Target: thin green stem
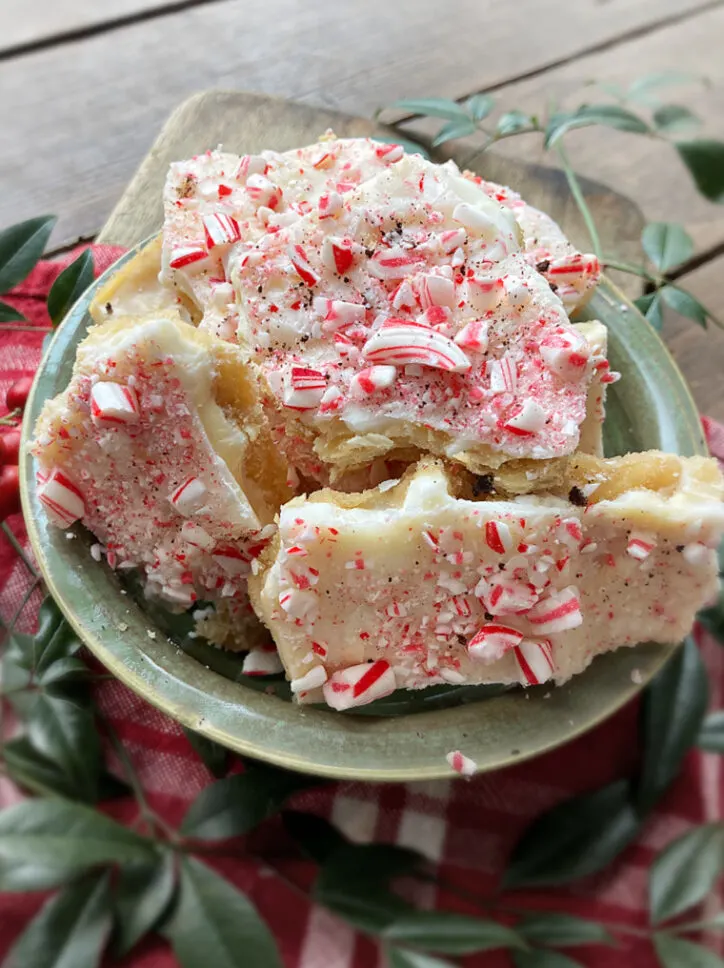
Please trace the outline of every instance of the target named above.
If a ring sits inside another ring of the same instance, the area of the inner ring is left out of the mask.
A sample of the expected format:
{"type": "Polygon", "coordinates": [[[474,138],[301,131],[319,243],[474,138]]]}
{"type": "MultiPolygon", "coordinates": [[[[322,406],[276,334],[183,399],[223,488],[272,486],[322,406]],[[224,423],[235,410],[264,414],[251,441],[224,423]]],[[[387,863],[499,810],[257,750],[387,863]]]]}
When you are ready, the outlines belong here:
{"type": "Polygon", "coordinates": [[[43,333],[52,332],[52,327],[45,327],[29,325],[11,324],[0,324],[0,331],[24,331],[39,332],[43,333]]]}
{"type": "Polygon", "coordinates": [[[563,146],[559,143],[557,147],[557,151],[572,194],[586,225],[590,238],[594,253],[601,262],[603,260],[601,243],[593,217],[586,202],[576,175],[569,161],[563,146]]]}
{"type": "Polygon", "coordinates": [[[175,829],[170,826],[150,805],[147,800],[141,783],[132,761],[114,728],[108,719],[99,715],[102,721],[110,742],[120,761],[127,780],[133,792],[141,815],[152,833],[156,827],[161,829],[167,838],[173,843],[178,843],[179,837],[175,829]]]}
{"type": "Polygon", "coordinates": [[[486,136],[486,140],[482,146],[474,151],[465,161],[465,167],[470,167],[474,161],[478,159],[488,148],[502,140],[524,134],[537,133],[542,133],[544,129],[537,125],[536,126],[500,134],[492,133],[483,128],[479,128],[486,136]]]}
{"type": "Polygon", "coordinates": [[[39,579],[40,575],[34,565],[29,558],[13,533],[7,524],[3,522],[0,527],[15,551],[24,563],[35,579],[39,579]]]}
{"type": "MultiPolygon", "coordinates": [[[[709,930],[724,930],[724,920],[718,923],[710,919],[708,920],[703,920],[683,923],[672,927],[658,928],[659,932],[678,935],[679,934],[697,933],[709,930]]],[[[720,915],[724,912],[719,912],[720,915]]]]}
{"type": "Polygon", "coordinates": [[[633,264],[612,259],[604,258],[602,263],[604,268],[617,270],[638,276],[658,286],[662,283],[661,277],[657,276],[644,267],[633,264]]]}
{"type": "Polygon", "coordinates": [[[10,624],[10,628],[11,634],[15,629],[15,627],[21,616],[28,602],[37,588],[42,584],[42,578],[36,577],[29,588],[26,592],[20,604],[12,617],[10,624]]]}

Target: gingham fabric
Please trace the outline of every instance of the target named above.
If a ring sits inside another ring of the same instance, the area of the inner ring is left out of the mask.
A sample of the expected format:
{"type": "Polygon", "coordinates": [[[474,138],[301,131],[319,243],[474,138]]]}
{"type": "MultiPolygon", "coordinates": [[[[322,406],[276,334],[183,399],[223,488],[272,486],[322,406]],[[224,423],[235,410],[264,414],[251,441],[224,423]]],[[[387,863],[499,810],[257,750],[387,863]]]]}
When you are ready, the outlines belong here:
{"type": "MultiPolygon", "coordinates": [[[[394,843],[416,848],[436,863],[443,880],[482,898],[494,891],[513,845],[534,817],[572,795],[594,789],[636,768],[636,703],[631,703],[603,725],[564,747],[526,764],[472,779],[400,785],[331,784],[295,795],[290,806],[324,815],[355,840],[394,843]]],[[[302,896],[309,891],[314,868],[300,859],[276,820],[271,821],[213,866],[249,894],[275,934],[286,968],[375,968],[384,964],[378,946],[302,896]]],[[[683,772],[644,829],[637,843],[603,874],[583,880],[568,889],[513,892],[500,902],[518,908],[562,911],[640,929],[647,925],[647,871],[655,853],[694,824],[721,818],[724,789],[721,757],[693,752],[688,755],[683,772]]],[[[134,763],[152,806],[172,824],[178,823],[194,797],[213,780],[190,747],[178,725],[114,680],[96,685],[96,701],[114,725],[134,763]]],[[[32,373],[39,362],[42,333],[0,333],[0,397],[19,376],[32,373]]],[[[648,941],[628,933],[621,948],[589,947],[569,952],[590,968],[612,968],[619,965],[653,968],[657,963],[648,941]]],[[[0,534],[0,613],[6,621],[14,616],[31,586],[27,570],[0,534]]],[[[10,300],[40,327],[48,325],[42,300],[56,275],[64,263],[41,263],[10,300]]],[[[29,917],[38,909],[45,895],[0,895],[0,960],[29,917]]],[[[119,964],[128,968],[173,968],[178,964],[165,941],[153,935],[119,964]]],[[[724,650],[699,629],[697,636],[711,677],[712,709],[724,703],[724,650]]],[[[421,886],[411,898],[423,906],[438,906],[473,914],[482,910],[434,886],[421,886]]],[[[488,953],[461,959],[464,966],[498,968],[511,964],[506,953],[488,953]]],[[[703,418],[712,451],[724,459],[724,428],[703,418]]],[[[29,599],[20,620],[21,629],[32,630],[41,596],[38,588],[29,599]]],[[[106,807],[116,819],[131,820],[136,812],[134,802],[116,801],[106,807]]],[[[93,247],[98,272],[120,254],[108,247],[93,247]]],[[[21,796],[9,782],[0,778],[0,805],[9,805],[21,796]]],[[[702,916],[720,909],[722,899],[719,895],[708,898],[702,916]]],[[[724,952],[720,936],[700,938],[710,949],[724,952]]],[[[8,522],[21,542],[26,541],[20,516],[8,522]]]]}

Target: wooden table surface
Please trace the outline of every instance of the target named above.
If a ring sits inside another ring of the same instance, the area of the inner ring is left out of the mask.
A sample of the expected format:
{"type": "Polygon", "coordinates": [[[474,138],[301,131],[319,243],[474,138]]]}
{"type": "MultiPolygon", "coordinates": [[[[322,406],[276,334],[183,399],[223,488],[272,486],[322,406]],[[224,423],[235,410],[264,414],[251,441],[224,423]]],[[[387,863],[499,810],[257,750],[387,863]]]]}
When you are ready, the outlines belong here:
{"type": "MultiPolygon", "coordinates": [[[[705,121],[701,134],[724,138],[723,0],[519,0],[514,5],[484,0],[460,0],[450,8],[438,0],[266,0],[256,5],[240,0],[4,0],[0,5],[0,227],[48,211],[60,215],[51,246],[56,250],[96,235],[171,110],[192,93],[213,87],[245,89],[292,98],[308,104],[369,116],[380,106],[402,97],[441,96],[457,98],[490,90],[503,108],[539,109],[553,98],[574,104],[588,96],[580,89],[592,79],[625,85],[645,73],[673,68],[707,75],[710,85],[691,83],[665,91],[666,98],[687,105],[705,121]]],[[[695,253],[678,280],[724,319],[724,207],[705,202],[696,192],[672,149],[655,141],[609,131],[574,131],[566,141],[574,167],[637,201],[647,219],[681,221],[695,240],[695,253]]],[[[663,334],[690,382],[701,410],[724,420],[724,333],[670,316],[663,334]]],[[[544,161],[538,139],[514,139],[506,149],[527,160],[544,161]]]]}

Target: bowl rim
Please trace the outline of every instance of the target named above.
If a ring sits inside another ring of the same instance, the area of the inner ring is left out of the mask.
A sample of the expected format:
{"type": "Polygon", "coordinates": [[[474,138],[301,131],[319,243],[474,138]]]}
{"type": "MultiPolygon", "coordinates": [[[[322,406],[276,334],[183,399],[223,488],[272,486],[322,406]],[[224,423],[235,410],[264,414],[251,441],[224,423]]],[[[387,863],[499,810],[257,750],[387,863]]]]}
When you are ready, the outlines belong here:
{"type": "MultiPolygon", "coordinates": [[[[42,539],[31,493],[31,483],[34,479],[34,460],[27,448],[37,416],[36,411],[44,401],[38,401],[40,379],[53,348],[69,329],[79,328],[86,317],[93,294],[121,266],[156,238],[154,234],[131,248],[103,272],[80,296],[57,328],[49,345],[44,351],[26,404],[21,433],[20,489],[23,513],[30,544],[47,588],[78,637],[115,677],[146,701],[181,724],[230,749],[280,767],[334,779],[379,782],[403,782],[445,779],[458,776],[440,755],[426,767],[348,767],[318,762],[309,755],[293,755],[256,742],[216,724],[207,708],[201,718],[198,710],[167,694],[158,678],[169,678],[169,674],[158,666],[146,678],[131,668],[102,637],[85,626],[60,587],[42,539]]],[[[578,738],[613,715],[642,690],[678,648],[678,644],[649,644],[655,655],[641,681],[628,683],[613,700],[567,732],[512,756],[501,746],[498,758],[488,758],[480,773],[522,763],[578,738]]],[[[598,290],[628,314],[634,314],[659,344],[657,349],[667,366],[690,413],[698,415],[698,409],[681,371],[662,340],[628,298],[604,276],[598,290]]],[[[708,454],[706,443],[702,433],[697,437],[690,435],[693,453],[708,454]]],[[[525,695],[518,690],[486,701],[506,704],[525,695]]],[[[188,700],[199,688],[175,675],[188,700]]],[[[357,729],[363,722],[368,728],[380,720],[374,717],[356,717],[355,722],[357,729]]],[[[600,662],[634,650],[620,649],[596,660],[600,662]]],[[[250,703],[253,707],[264,694],[248,690],[250,703]]],[[[339,714],[313,709],[317,713],[340,720],[339,714]]],[[[581,677],[576,677],[554,691],[558,694],[581,677]]],[[[434,711],[409,714],[415,717],[436,715],[434,711]]],[[[288,710],[306,709],[284,702],[288,710]]],[[[456,707],[436,712],[452,713],[456,707]]],[[[637,651],[648,646],[639,644],[637,651]]]]}

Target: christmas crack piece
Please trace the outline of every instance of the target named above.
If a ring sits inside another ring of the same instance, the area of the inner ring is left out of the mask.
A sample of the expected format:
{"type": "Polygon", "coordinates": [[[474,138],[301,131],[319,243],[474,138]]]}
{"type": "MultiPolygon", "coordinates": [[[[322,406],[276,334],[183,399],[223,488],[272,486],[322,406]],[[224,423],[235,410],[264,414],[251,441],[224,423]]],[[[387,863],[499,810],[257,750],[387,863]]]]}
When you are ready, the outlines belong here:
{"type": "Polygon", "coordinates": [[[453,164],[436,165],[408,155],[345,195],[332,218],[315,211],[262,237],[254,247],[233,250],[229,269],[240,298],[239,342],[259,365],[266,388],[264,403],[284,454],[304,475],[323,481],[400,452],[433,453],[479,472],[521,459],[542,461],[563,457],[577,450],[590,386],[595,377],[613,381],[607,362],[569,322],[563,303],[521,250],[521,231],[511,211],[457,171],[453,164]]]}
{"type": "Polygon", "coordinates": [[[653,452],[608,460],[579,456],[571,459],[568,496],[523,496],[510,501],[465,499],[452,494],[451,482],[441,464],[431,461],[406,474],[401,482],[352,496],[325,490],[292,501],[281,509],[278,533],[260,560],[262,570],[250,579],[250,595],[256,611],[273,634],[298,701],[325,701],[334,709],[346,709],[374,700],[399,688],[418,689],[432,684],[562,682],[585,669],[597,654],[642,641],[677,642],[691,627],[695,613],[717,590],[716,550],[724,529],[724,483],[713,460],[680,457],[653,452]]]}
{"type": "Polygon", "coordinates": [[[289,496],[283,468],[265,431],[252,380],[236,348],[169,316],[152,315],[131,320],[120,318],[95,328],[79,347],[71,381],[66,391],[46,404],[38,420],[31,449],[38,463],[37,496],[51,524],[65,529],[80,521],[99,539],[90,552],[116,569],[139,569],[147,594],[159,598],[171,607],[186,608],[198,600],[220,599],[226,614],[247,609],[246,580],[250,565],[268,542],[276,509],[289,496]]]}

